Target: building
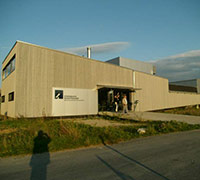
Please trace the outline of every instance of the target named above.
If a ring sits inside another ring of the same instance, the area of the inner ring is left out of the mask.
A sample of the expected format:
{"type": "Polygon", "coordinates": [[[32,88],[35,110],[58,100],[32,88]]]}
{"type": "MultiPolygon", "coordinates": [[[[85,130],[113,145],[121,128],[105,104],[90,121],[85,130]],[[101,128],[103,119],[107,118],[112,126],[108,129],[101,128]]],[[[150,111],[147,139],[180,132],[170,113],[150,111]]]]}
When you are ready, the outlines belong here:
{"type": "MultiPolygon", "coordinates": [[[[126,94],[129,102],[129,109],[139,111],[148,111],[175,107],[200,104],[200,94],[196,93],[180,92],[169,91],[169,84],[167,79],[153,75],[155,71],[152,65],[150,65],[150,71],[145,68],[134,70],[134,62],[130,69],[129,65],[122,68],[121,64],[112,64],[95,60],[43,47],[19,41],[17,41],[12,48],[5,59],[2,64],[2,88],[1,92],[2,98],[1,113],[11,117],[16,117],[20,116],[29,117],[54,116],[88,115],[93,114],[97,114],[99,110],[111,110],[113,105],[113,98],[115,93],[120,92],[120,95],[126,94]],[[135,107],[135,101],[139,103],[135,107]]],[[[122,57],[119,61],[123,61],[122,57]]]]}
{"type": "Polygon", "coordinates": [[[140,61],[130,59],[121,57],[118,57],[107,61],[106,62],[117,65],[123,67],[124,67],[137,71],[143,72],[154,75],[156,74],[156,68],[153,64],[140,61]]]}
{"type": "Polygon", "coordinates": [[[200,79],[193,79],[189,80],[185,80],[181,81],[170,82],[170,85],[173,87],[182,87],[180,88],[178,89],[183,89],[183,90],[189,87],[192,91],[192,88],[194,92],[200,93],[200,79]]]}

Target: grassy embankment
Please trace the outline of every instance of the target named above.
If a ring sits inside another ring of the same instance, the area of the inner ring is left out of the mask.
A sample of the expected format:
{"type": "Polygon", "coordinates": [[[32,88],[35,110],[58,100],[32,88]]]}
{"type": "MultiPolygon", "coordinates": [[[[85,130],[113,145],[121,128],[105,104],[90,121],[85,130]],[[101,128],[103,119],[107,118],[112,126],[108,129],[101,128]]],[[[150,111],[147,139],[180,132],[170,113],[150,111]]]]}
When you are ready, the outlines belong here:
{"type": "Polygon", "coordinates": [[[56,119],[33,119],[33,120],[21,118],[22,119],[8,120],[0,120],[0,157],[4,157],[8,156],[24,154],[33,154],[33,148],[37,152],[42,152],[47,151],[47,145],[50,152],[66,149],[70,149],[82,147],[86,147],[92,145],[96,145],[104,143],[110,144],[128,140],[144,136],[148,136],[165,133],[197,129],[200,129],[200,125],[191,125],[184,123],[179,123],[174,121],[168,122],[160,122],[125,120],[118,117],[100,116],[102,117],[94,117],[96,118],[103,119],[108,121],[113,120],[111,121],[123,122],[123,124],[129,124],[128,126],[108,127],[94,127],[92,126],[74,122],[69,120],[56,119]],[[42,131],[44,136],[45,132],[51,140],[50,142],[47,142],[46,147],[42,145],[44,145],[46,141],[45,138],[39,137],[37,133],[42,131]],[[146,128],[146,134],[140,134],[137,132],[138,128],[146,128]],[[34,144],[34,140],[40,141],[38,145],[34,144]],[[39,148],[38,150],[35,148],[39,148]]]}
{"type": "Polygon", "coordinates": [[[190,106],[188,107],[183,107],[170,109],[161,111],[160,112],[168,113],[177,114],[189,115],[200,116],[200,108],[196,109],[198,108],[195,106],[190,106]]]}

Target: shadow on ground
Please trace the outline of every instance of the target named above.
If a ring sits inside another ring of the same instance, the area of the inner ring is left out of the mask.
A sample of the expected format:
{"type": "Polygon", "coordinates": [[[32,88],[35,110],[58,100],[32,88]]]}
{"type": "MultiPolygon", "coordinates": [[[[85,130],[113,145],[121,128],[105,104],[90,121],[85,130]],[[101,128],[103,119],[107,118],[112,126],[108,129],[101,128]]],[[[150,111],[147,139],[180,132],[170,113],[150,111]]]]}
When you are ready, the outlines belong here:
{"type": "Polygon", "coordinates": [[[51,139],[48,135],[41,130],[37,132],[39,133],[38,134],[37,137],[34,138],[34,142],[33,153],[30,161],[30,165],[32,169],[30,179],[33,180],[46,180],[47,172],[47,166],[50,162],[50,157],[48,145],[50,143],[51,139]]]}
{"type": "MultiPolygon", "coordinates": [[[[169,179],[158,172],[157,172],[154,170],[150,168],[145,165],[134,159],[133,159],[117,150],[110,146],[105,143],[103,137],[101,136],[99,136],[101,140],[103,145],[107,148],[115,152],[121,156],[127,159],[133,163],[141,167],[154,174],[162,179],[167,180],[171,180],[169,179]]],[[[114,172],[117,176],[123,180],[134,180],[134,178],[117,170],[114,168],[107,162],[100,157],[98,156],[96,156],[100,161],[114,172]]]]}

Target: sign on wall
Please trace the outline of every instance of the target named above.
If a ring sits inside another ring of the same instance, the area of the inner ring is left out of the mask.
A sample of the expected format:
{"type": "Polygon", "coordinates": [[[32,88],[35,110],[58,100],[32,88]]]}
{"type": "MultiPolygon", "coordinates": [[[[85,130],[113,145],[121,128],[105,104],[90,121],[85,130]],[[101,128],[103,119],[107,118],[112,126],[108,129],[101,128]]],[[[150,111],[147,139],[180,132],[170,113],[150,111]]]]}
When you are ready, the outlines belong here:
{"type": "Polygon", "coordinates": [[[59,116],[78,115],[82,115],[97,114],[98,110],[98,101],[97,90],[86,89],[66,88],[53,88],[52,108],[52,115],[55,116],[59,116]]]}

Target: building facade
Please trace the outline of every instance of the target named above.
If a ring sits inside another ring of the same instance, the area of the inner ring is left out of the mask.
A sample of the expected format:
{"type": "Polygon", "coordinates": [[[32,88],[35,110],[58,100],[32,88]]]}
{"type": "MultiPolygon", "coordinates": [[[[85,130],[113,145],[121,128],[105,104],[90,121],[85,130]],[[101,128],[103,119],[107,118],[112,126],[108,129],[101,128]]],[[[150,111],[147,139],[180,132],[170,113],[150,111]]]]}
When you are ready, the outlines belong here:
{"type": "Polygon", "coordinates": [[[2,97],[1,114],[13,117],[17,117],[21,116],[28,117],[55,116],[88,115],[93,114],[97,114],[99,110],[107,110],[107,108],[111,108],[114,94],[120,92],[121,96],[124,94],[128,95],[129,109],[133,111],[135,100],[139,101],[136,111],[147,111],[182,106],[200,104],[200,94],[196,93],[185,93],[169,92],[168,84],[168,80],[145,72],[138,71],[128,68],[75,55],[19,41],[17,41],[5,59],[2,64],[2,88],[1,93],[2,97]]]}

